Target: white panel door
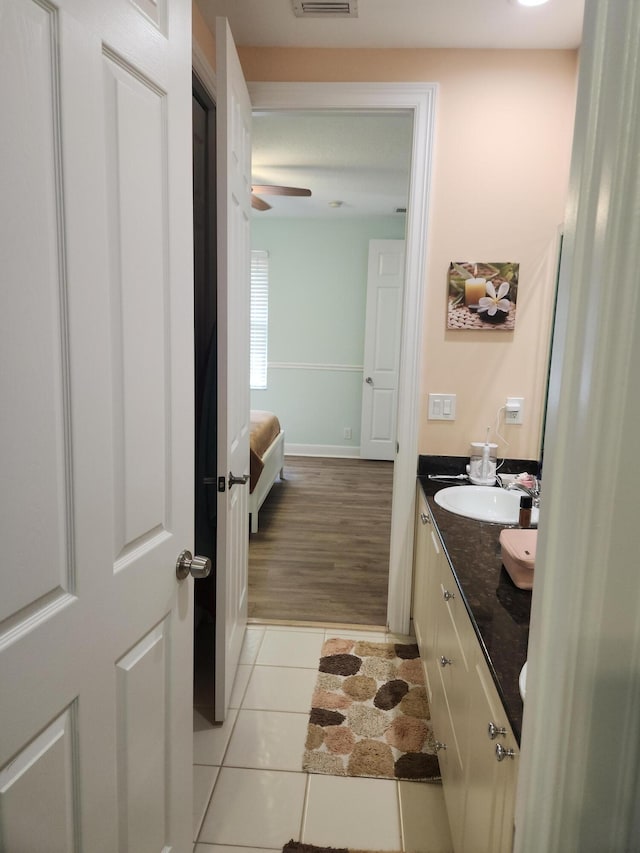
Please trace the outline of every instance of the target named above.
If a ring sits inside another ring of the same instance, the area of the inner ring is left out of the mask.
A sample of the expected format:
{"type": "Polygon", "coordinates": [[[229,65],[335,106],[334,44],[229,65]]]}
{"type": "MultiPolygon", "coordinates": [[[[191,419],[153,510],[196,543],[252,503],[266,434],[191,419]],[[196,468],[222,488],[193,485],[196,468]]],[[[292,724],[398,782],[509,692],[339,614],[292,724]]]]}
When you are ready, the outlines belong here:
{"type": "Polygon", "coordinates": [[[192,707],[192,581],[176,581],[175,559],[193,538],[193,376],[190,1],[68,0],[0,0],[0,109],[2,116],[0,171],[0,341],[1,551],[0,594],[0,850],[35,853],[191,851],[192,707]]]}
{"type": "Polygon", "coordinates": [[[405,240],[370,240],[369,248],[362,404],[362,417],[360,454],[363,459],[394,460],[396,451],[397,409],[402,322],[405,240]]]}
{"type": "Polygon", "coordinates": [[[218,493],[216,611],[215,694],[215,719],[221,721],[226,715],[247,621],[248,599],[248,563],[249,390],[250,211],[251,161],[251,104],[232,36],[226,18],[216,20],[217,102],[218,292],[218,476],[223,479],[226,488],[218,493]]]}

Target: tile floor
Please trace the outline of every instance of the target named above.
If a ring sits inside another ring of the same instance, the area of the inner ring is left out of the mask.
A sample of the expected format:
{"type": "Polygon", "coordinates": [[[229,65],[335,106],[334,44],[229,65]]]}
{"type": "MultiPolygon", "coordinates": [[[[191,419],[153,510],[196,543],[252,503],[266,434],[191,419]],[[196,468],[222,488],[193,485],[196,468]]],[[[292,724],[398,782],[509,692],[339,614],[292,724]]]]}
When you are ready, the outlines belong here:
{"type": "Polygon", "coordinates": [[[352,636],[380,641],[392,638],[382,632],[252,625],[248,627],[228,717],[223,725],[212,726],[196,707],[194,711],[194,853],[260,853],[281,849],[291,839],[319,845],[417,853],[450,853],[451,845],[441,785],[307,774],[300,769],[311,700],[322,643],[328,636],[352,636]]]}

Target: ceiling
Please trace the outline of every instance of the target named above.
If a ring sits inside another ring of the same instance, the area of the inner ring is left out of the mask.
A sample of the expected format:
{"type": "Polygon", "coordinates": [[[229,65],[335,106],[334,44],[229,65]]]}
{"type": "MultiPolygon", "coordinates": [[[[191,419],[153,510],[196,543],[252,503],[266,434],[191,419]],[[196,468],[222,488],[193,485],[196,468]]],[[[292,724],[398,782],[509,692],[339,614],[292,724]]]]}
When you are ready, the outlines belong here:
{"type": "Polygon", "coordinates": [[[198,7],[212,28],[217,15],[228,18],[236,44],[246,46],[361,48],[459,48],[562,49],[578,47],[581,41],[584,0],[551,0],[544,6],[529,8],[519,7],[511,0],[358,0],[358,18],[311,17],[302,19],[294,16],[291,0],[196,0],[198,7]]]}
{"type": "Polygon", "coordinates": [[[395,209],[407,207],[412,137],[412,114],[408,111],[400,112],[386,111],[350,113],[326,111],[310,112],[267,112],[254,114],[252,128],[252,175],[254,184],[274,184],[309,188],[313,192],[311,198],[290,198],[265,195],[260,197],[272,205],[272,209],[263,213],[253,212],[254,217],[273,218],[282,216],[338,218],[360,216],[398,215],[395,209]]]}
{"type": "MultiPolygon", "coordinates": [[[[291,0],[195,0],[213,31],[216,16],[226,16],[238,46],[378,48],[452,48],[573,49],[580,45],[584,0],[551,0],[547,5],[535,8],[518,7],[513,0],[358,0],[358,18],[299,18],[294,15],[291,0]]],[[[407,207],[411,141],[411,115],[395,113],[360,114],[354,113],[254,113],[253,132],[253,183],[306,187],[312,190],[312,198],[261,197],[273,207],[264,213],[254,212],[254,217],[339,217],[371,215],[396,215],[396,208],[407,207]],[[335,201],[342,203],[338,208],[329,204],[335,201]]]]}

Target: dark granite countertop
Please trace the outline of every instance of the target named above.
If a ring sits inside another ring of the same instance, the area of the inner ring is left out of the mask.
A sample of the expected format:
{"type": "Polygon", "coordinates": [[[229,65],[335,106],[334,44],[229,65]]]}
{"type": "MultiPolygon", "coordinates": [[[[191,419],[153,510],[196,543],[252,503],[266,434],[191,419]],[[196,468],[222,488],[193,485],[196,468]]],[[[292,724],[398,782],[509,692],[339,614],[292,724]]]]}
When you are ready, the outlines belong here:
{"type": "Polygon", "coordinates": [[[531,591],[522,590],[515,586],[502,564],[499,537],[502,526],[494,523],[481,522],[451,513],[438,506],[433,498],[436,491],[453,483],[431,481],[424,475],[418,477],[460,590],[518,743],[521,736],[523,706],[518,687],[518,677],[527,657],[531,597],[531,591]]]}

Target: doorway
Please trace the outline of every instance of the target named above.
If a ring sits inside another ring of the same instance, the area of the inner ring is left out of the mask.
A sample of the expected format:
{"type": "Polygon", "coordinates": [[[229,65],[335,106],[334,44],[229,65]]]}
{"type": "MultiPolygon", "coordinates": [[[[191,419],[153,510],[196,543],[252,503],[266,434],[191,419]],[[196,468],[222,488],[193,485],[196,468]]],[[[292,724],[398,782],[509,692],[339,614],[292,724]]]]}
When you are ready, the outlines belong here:
{"type": "Polygon", "coordinates": [[[261,269],[268,270],[269,306],[269,368],[266,386],[251,390],[252,409],[274,411],[287,436],[286,480],[275,484],[260,515],[264,520],[249,546],[250,616],[315,621],[333,621],[386,625],[392,471],[396,442],[397,385],[401,324],[405,221],[410,176],[413,115],[408,110],[269,112],[254,113],[252,125],[253,182],[274,189],[297,184],[310,189],[311,197],[264,195],[271,208],[252,213],[252,249],[264,256],[261,269]],[[356,579],[369,570],[366,595],[356,579]],[[354,529],[353,538],[342,541],[347,523],[354,529]],[[300,546],[313,535],[314,547],[306,551],[300,546]],[[389,460],[387,465],[364,465],[366,460],[389,460]],[[378,487],[378,469],[384,469],[383,488],[378,487]],[[310,506],[322,508],[309,519],[310,506]],[[330,483],[332,503],[325,501],[330,483]],[[367,525],[366,548],[361,538],[367,525]],[[387,508],[383,519],[377,506],[387,508]],[[296,580],[288,586],[287,572],[296,580]]]}
{"type": "Polygon", "coordinates": [[[405,634],[409,631],[413,546],[412,537],[417,463],[420,398],[419,378],[422,347],[422,314],[429,193],[436,90],[435,84],[331,84],[255,83],[248,86],[254,110],[382,110],[407,109],[413,113],[413,129],[410,190],[407,211],[406,238],[406,285],[403,309],[403,329],[398,398],[398,447],[394,464],[388,605],[387,622],[391,630],[405,634]]]}

